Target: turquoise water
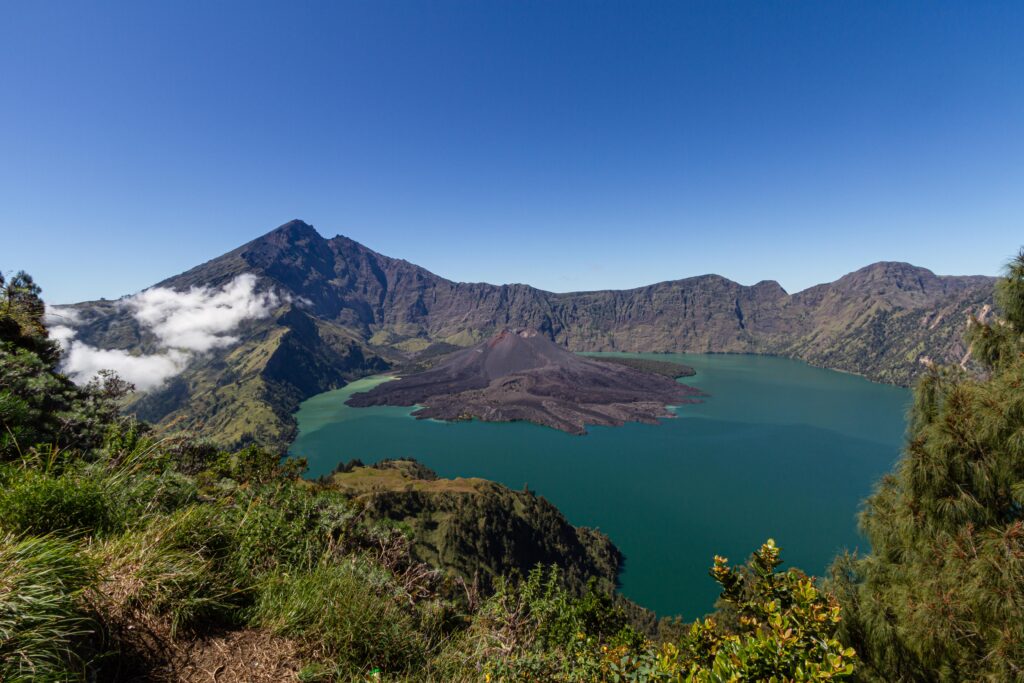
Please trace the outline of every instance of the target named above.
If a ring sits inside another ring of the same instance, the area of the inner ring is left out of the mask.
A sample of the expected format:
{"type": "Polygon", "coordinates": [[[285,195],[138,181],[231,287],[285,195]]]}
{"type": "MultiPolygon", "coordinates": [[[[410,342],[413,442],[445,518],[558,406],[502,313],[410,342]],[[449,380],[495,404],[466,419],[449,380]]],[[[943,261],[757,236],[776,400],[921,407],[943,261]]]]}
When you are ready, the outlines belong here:
{"type": "Polygon", "coordinates": [[[408,407],[349,408],[342,404],[347,396],[383,380],[367,379],[305,401],[298,412],[299,434],[290,451],[310,460],[310,477],[329,473],[339,461],[357,457],[367,463],[390,457],[414,457],[444,476],[479,476],[519,489],[525,484],[557,505],[573,524],[597,527],[610,536],[627,558],[621,586],[625,595],[663,615],[699,616],[711,610],[718,591],[706,572],[716,553],[740,562],[767,537],[776,538],[786,563],[820,575],[838,550],[862,546],[855,519],[861,501],[900,454],[910,393],[905,389],[872,383],[856,376],[814,368],[794,360],[749,355],[630,355],[678,360],[694,367],[698,375],[682,380],[709,393],[703,403],[677,407],[678,417],[653,425],[630,424],[619,428],[595,427],[581,437],[530,424],[446,423],[411,419],[408,407]]]}

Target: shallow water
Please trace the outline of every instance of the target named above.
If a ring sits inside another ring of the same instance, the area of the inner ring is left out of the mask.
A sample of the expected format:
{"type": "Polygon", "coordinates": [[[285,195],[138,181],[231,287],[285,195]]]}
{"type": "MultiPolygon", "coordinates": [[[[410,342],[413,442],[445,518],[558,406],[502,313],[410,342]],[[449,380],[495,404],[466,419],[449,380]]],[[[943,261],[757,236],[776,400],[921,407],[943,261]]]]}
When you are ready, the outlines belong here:
{"type": "Polygon", "coordinates": [[[715,553],[739,562],[768,537],[776,538],[787,563],[820,575],[838,550],[864,545],[856,530],[856,513],[878,477],[892,467],[902,443],[909,391],[786,359],[750,355],[628,354],[683,362],[696,368],[698,375],[681,380],[710,394],[703,403],[675,408],[679,417],[653,425],[630,424],[623,427],[594,427],[582,438],[532,424],[444,423],[410,418],[411,409],[391,407],[350,408],[343,405],[347,396],[386,380],[372,377],[304,401],[298,413],[299,434],[290,452],[308,458],[311,476],[329,473],[338,462],[357,457],[367,463],[394,457],[415,457],[445,477],[475,476],[496,480],[518,490],[525,485],[556,504],[573,524],[597,527],[610,536],[627,557],[621,588],[625,595],[663,615],[700,616],[711,609],[718,591],[706,572],[715,553]]]}

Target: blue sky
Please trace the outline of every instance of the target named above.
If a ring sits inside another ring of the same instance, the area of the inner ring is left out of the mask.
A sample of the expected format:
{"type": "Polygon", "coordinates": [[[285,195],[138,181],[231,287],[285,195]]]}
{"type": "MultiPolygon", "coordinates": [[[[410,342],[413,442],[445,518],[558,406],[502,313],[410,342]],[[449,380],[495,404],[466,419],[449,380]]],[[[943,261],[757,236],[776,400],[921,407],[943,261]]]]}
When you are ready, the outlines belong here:
{"type": "Polygon", "coordinates": [[[327,237],[340,233],[455,280],[529,283],[557,291],[634,286],[713,271],[747,284],[774,278],[792,292],[879,260],[906,260],[942,273],[995,273],[1024,240],[1024,2],[401,2],[377,0],[351,3],[107,2],[6,3],[0,25],[0,270],[29,269],[54,303],[131,293],[243,243],[292,218],[303,218],[327,237]]]}

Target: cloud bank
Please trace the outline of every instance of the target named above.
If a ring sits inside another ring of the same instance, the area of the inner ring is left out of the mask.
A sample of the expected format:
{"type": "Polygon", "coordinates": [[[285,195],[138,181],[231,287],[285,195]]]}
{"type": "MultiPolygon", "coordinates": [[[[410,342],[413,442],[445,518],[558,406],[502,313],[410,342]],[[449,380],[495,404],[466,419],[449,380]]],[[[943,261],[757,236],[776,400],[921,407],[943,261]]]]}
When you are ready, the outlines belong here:
{"type": "Polygon", "coordinates": [[[46,319],[51,337],[59,342],[64,350],[62,370],[77,383],[89,382],[100,370],[111,369],[142,392],[157,388],[186,368],[196,355],[236,343],[239,339],[232,334],[243,321],[266,317],[282,300],[272,291],[256,292],[257,278],[250,274],[242,274],[219,289],[196,287],[180,292],[167,288],[153,288],[117,302],[120,309],[130,311],[139,324],[157,337],[160,352],[147,355],[134,355],[120,349],[100,349],[77,340],[74,327],[82,321],[77,310],[59,307],[49,308],[46,319]]]}

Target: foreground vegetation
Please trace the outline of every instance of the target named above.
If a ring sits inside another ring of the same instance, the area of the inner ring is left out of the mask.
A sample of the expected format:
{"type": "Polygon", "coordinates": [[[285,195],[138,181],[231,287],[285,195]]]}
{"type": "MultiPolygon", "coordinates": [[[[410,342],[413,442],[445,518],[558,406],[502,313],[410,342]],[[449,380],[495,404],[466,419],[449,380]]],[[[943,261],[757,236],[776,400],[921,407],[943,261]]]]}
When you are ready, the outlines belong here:
{"type": "Polygon", "coordinates": [[[778,572],[778,549],[769,541],[748,568],[732,569],[719,557],[713,570],[730,613],[729,628],[710,620],[656,634],[630,617],[608,583],[565,574],[556,564],[495,576],[484,588],[441,566],[424,565],[413,557],[411,531],[388,519],[367,514],[369,506],[345,487],[300,479],[302,464],[253,447],[230,453],[185,437],[159,438],[145,425],[118,413],[119,400],[130,388],[110,375],[79,389],[58,372],[59,353],[42,326],[43,307],[32,279],[20,274],[0,288],[0,571],[0,679],[5,681],[154,680],[256,680],[715,681],[776,675],[795,680],[834,680],[851,672],[853,654],[833,637],[840,621],[838,604],[798,571],[778,572]]]}
{"type": "Polygon", "coordinates": [[[825,586],[794,570],[782,571],[779,547],[769,540],[741,567],[716,557],[709,573],[722,589],[717,614],[689,625],[668,621],[655,630],[635,617],[604,581],[584,582],[551,564],[497,575],[482,588],[441,557],[427,565],[414,551],[417,531],[358,496],[356,483],[378,475],[363,469],[347,480],[305,481],[300,476],[302,464],[252,446],[232,453],[186,437],[161,437],[117,409],[128,387],[111,375],[79,388],[58,372],[59,350],[46,336],[38,288],[21,273],[0,286],[0,681],[166,680],[441,681],[1024,681],[1024,289],[1024,254],[998,286],[1001,317],[973,321],[969,338],[986,376],[973,378],[960,370],[934,367],[916,390],[906,455],[868,501],[861,521],[874,549],[872,555],[840,557],[825,586]]]}

